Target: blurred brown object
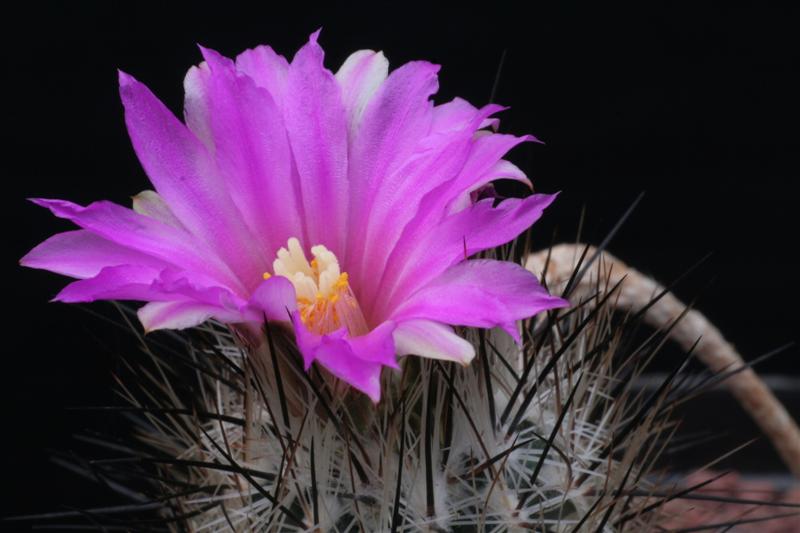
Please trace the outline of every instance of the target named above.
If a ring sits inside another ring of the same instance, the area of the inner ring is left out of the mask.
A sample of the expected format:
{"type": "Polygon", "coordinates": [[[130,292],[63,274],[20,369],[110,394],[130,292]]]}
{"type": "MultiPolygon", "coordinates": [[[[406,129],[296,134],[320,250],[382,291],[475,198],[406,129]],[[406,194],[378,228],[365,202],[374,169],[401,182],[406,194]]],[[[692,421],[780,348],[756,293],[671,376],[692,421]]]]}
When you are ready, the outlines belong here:
{"type": "MultiPolygon", "coordinates": [[[[770,503],[788,503],[800,505],[800,485],[794,482],[791,488],[780,488],[768,480],[746,478],[736,473],[730,473],[692,492],[689,497],[710,497],[716,500],[688,499],[675,499],[665,504],[662,509],[664,520],[658,524],[668,531],[690,529],[708,526],[707,531],[730,531],[736,533],[800,533],[800,509],[737,501],[719,501],[715,499],[743,500],[770,503]],[[759,520],[733,525],[730,529],[726,529],[733,522],[759,520]],[[767,520],[766,518],[781,515],[794,515],[767,520]]],[[[718,475],[710,471],[700,471],[687,477],[683,485],[687,487],[699,484],[718,475]]]]}
{"type": "Polygon", "coordinates": [[[644,319],[651,327],[667,330],[672,322],[679,321],[670,331],[670,338],[686,350],[694,349],[694,355],[716,374],[735,371],[723,382],[772,444],[789,470],[796,478],[800,479],[800,428],[786,409],[752,368],[748,367],[733,345],[726,340],[720,331],[697,310],[689,308],[659,283],[629,266],[611,254],[589,245],[579,244],[562,244],[528,255],[525,265],[527,269],[545,281],[553,293],[560,293],[572,279],[576,268],[585,269],[583,275],[575,279],[569,298],[575,301],[593,298],[597,291],[624,281],[614,303],[617,309],[633,312],[646,308],[654,297],[661,295],[660,299],[645,312],[644,319]],[[581,266],[594,257],[596,261],[588,267],[581,266]]]}

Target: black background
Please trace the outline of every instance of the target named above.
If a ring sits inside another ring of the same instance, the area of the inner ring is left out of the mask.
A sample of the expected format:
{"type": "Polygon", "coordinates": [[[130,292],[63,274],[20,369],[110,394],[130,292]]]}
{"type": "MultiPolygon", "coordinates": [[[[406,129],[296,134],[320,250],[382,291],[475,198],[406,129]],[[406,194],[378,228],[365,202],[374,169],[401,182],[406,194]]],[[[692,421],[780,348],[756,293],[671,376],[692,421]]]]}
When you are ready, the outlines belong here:
{"type": "MultiPolygon", "coordinates": [[[[698,305],[748,359],[797,338],[797,218],[799,57],[797,12],[779,9],[660,6],[614,8],[567,5],[523,11],[511,4],[459,5],[377,3],[354,6],[271,5],[261,1],[258,8],[228,5],[175,7],[129,2],[117,8],[86,3],[76,6],[41,4],[3,14],[2,174],[6,191],[3,211],[5,304],[4,357],[0,368],[4,488],[15,490],[4,497],[4,513],[52,510],[62,504],[104,503],[107,492],[79,481],[48,462],[49,449],[70,450],[70,434],[97,420],[67,411],[63,407],[109,402],[114,350],[128,349],[131,341],[75,307],[46,303],[66,281],[50,273],[21,269],[17,259],[44,238],[69,226],[23,200],[27,197],[65,198],[81,203],[107,198],[122,203],[149,185],[126,136],[117,91],[117,67],[145,82],[176,113],[181,109],[183,74],[200,59],[195,42],[230,55],[264,42],[290,57],[319,26],[327,65],[334,70],[350,52],[362,48],[382,49],[394,67],[410,59],[426,59],[442,64],[438,102],[459,95],[480,106],[488,101],[503,50],[507,53],[494,100],[512,108],[501,115],[503,132],[534,134],[546,144],[517,147],[510,158],[529,173],[538,191],[563,191],[535,231],[539,247],[547,246],[556,227],[560,240],[573,240],[582,206],[587,208],[585,237],[596,244],[641,190],[647,195],[611,247],[622,259],[662,281],[670,281],[710,251],[713,257],[676,291],[686,300],[699,296],[698,305]]],[[[797,347],[763,366],[767,373],[800,374],[797,347]]],[[[106,313],[106,303],[89,308],[106,313]]]]}

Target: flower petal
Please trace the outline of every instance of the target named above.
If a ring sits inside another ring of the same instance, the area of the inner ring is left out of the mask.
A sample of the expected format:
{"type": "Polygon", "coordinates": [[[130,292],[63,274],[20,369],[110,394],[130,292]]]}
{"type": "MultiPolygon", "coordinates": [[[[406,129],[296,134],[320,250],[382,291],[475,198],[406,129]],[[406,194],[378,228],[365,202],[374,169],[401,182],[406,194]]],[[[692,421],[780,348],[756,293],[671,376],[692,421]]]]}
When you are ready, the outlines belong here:
{"type": "Polygon", "coordinates": [[[396,359],[396,351],[393,336],[396,325],[393,321],[385,321],[365,335],[356,337],[348,337],[345,340],[350,346],[355,357],[363,361],[375,362],[393,368],[400,369],[396,359]]]}
{"type": "Polygon", "coordinates": [[[106,201],[96,202],[84,207],[63,200],[33,199],[35,204],[48,208],[56,216],[67,219],[101,237],[117,244],[148,255],[195,273],[205,275],[235,290],[243,290],[240,283],[227,266],[215,254],[209,247],[186,232],[149,217],[141,215],[121,206],[106,201]]]}
{"type": "MultiPolygon", "coordinates": [[[[362,221],[351,225],[351,231],[356,236],[351,240],[354,244],[348,252],[354,259],[348,262],[348,267],[359,288],[359,297],[365,304],[367,312],[371,314],[373,302],[378,302],[378,289],[385,285],[379,283],[391,255],[407,225],[419,215],[421,204],[428,193],[457,176],[469,156],[475,132],[485,118],[500,108],[490,105],[478,110],[466,103],[453,112],[450,119],[434,120],[427,135],[414,131],[410,126],[406,133],[412,138],[417,138],[413,154],[392,174],[380,176],[375,180],[381,184],[361,202],[361,209],[354,210],[354,217],[361,217],[362,221]]],[[[420,86],[409,89],[411,93],[418,92],[428,98],[424,82],[426,78],[419,74],[412,78],[420,86]]],[[[430,115],[424,115],[416,119],[417,129],[424,130],[420,124],[430,122],[430,115]]],[[[396,120],[400,123],[415,123],[401,114],[396,120]]],[[[391,75],[384,85],[388,87],[395,78],[391,75]]],[[[427,102],[422,99],[418,104],[424,107],[427,102]]],[[[353,181],[354,186],[363,178],[359,177],[353,181]]],[[[435,70],[428,72],[435,80],[435,70]]]]}
{"type": "Polygon", "coordinates": [[[187,300],[188,301],[156,302],[150,302],[139,309],[137,315],[144,328],[146,333],[161,329],[184,329],[196,326],[212,318],[227,323],[233,323],[241,321],[241,317],[234,312],[218,307],[187,300]]]}
{"type": "MultiPolygon", "coordinates": [[[[509,262],[489,260],[470,260],[455,265],[405,301],[391,318],[398,322],[414,318],[428,319],[448,324],[489,328],[497,326],[508,328],[509,324],[548,309],[569,306],[568,301],[552,296],[540,285],[535,276],[520,266],[509,262]]],[[[511,335],[518,337],[514,330],[511,335]]]]}
{"type": "MultiPolygon", "coordinates": [[[[430,215],[432,211],[422,211],[423,203],[432,191],[445,186],[457,176],[471,153],[475,132],[484,118],[496,110],[498,106],[487,106],[479,110],[469,107],[475,112],[469,119],[460,122],[461,129],[454,131],[432,130],[418,141],[421,152],[416,153],[392,174],[378,176],[379,186],[369,198],[354,204],[361,205],[362,222],[354,225],[352,230],[356,237],[350,241],[354,244],[348,252],[359,259],[347,265],[359,288],[359,296],[368,313],[372,313],[372,302],[378,303],[378,285],[389,263],[404,264],[403,255],[396,251],[409,226],[418,232],[411,241],[416,241],[438,222],[437,218],[429,216],[427,225],[420,225],[416,221],[420,215],[430,215]]],[[[444,128],[454,127],[451,122],[439,124],[444,128]]],[[[441,204],[438,218],[443,216],[444,208],[441,204]]]]}
{"type": "Polygon", "coordinates": [[[379,363],[370,362],[354,357],[352,347],[344,340],[329,339],[325,338],[320,344],[315,353],[315,360],[318,362],[335,376],[367,395],[375,403],[380,402],[380,377],[383,366],[379,363]]]}
{"type": "Polygon", "coordinates": [[[225,288],[208,284],[208,280],[202,277],[188,272],[171,269],[160,269],[143,266],[129,265],[104,267],[96,276],[70,283],[53,300],[69,303],[116,299],[125,300],[158,301],[190,300],[200,303],[223,308],[237,313],[244,307],[245,302],[225,288]]]}
{"type": "Polygon", "coordinates": [[[252,288],[260,281],[265,260],[252,245],[254,239],[243,222],[240,214],[230,197],[227,188],[205,146],[143,85],[130,76],[120,72],[120,93],[125,110],[125,118],[131,140],[142,166],[158,192],[176,216],[189,231],[211,245],[246,286],[252,288]]]}
{"type": "MultiPolygon", "coordinates": [[[[432,129],[443,134],[449,132],[459,131],[470,125],[480,110],[462,98],[457,97],[449,102],[434,107],[434,120],[432,129]]],[[[484,119],[479,123],[478,128],[482,129],[495,123],[497,119],[484,119]]],[[[504,110],[505,108],[501,106],[490,104],[491,114],[504,110]]]]}
{"type": "Polygon", "coordinates": [[[269,320],[280,321],[285,322],[290,320],[293,313],[297,310],[296,293],[293,285],[288,279],[282,276],[273,276],[263,282],[254,292],[250,300],[250,306],[256,310],[262,315],[257,319],[262,320],[264,315],[269,320]]]}
{"type": "MultiPolygon", "coordinates": [[[[303,357],[304,367],[306,371],[310,368],[316,357],[316,351],[322,341],[322,336],[316,334],[309,331],[303,323],[299,311],[295,310],[292,314],[292,322],[299,351],[303,357]]],[[[330,337],[342,338],[346,333],[346,329],[342,328],[327,335],[330,337]]]]}
{"type": "Polygon", "coordinates": [[[251,78],[257,86],[266,89],[270,93],[277,104],[282,107],[285,93],[289,67],[288,61],[282,56],[276,53],[271,47],[263,45],[245,51],[236,57],[236,66],[237,70],[251,78]]]}
{"type": "Polygon", "coordinates": [[[337,377],[369,396],[376,404],[380,398],[380,374],[383,366],[398,368],[395,356],[395,347],[393,338],[394,322],[385,322],[364,336],[356,337],[348,337],[344,328],[325,335],[319,335],[309,332],[301,320],[299,312],[295,311],[292,317],[298,346],[303,356],[306,370],[316,361],[337,377]]]}
{"type": "Polygon", "coordinates": [[[160,270],[149,267],[122,265],[103,268],[96,276],[71,283],[62,289],[53,300],[68,303],[87,302],[116,299],[122,300],[161,301],[170,299],[168,296],[153,288],[152,283],[160,274],[160,270]]]}
{"type": "MultiPolygon", "coordinates": [[[[425,195],[419,203],[413,219],[403,230],[403,235],[392,253],[394,258],[406,256],[409,247],[415,247],[422,236],[428,233],[429,228],[434,227],[453,210],[450,208],[464,193],[486,184],[486,174],[492,170],[503,155],[509,150],[523,142],[536,140],[532,136],[520,137],[497,134],[486,134],[475,139],[469,146],[469,153],[455,176],[449,174],[448,179],[435,182],[436,186],[423,189],[425,195]]],[[[391,259],[389,263],[397,265],[404,263],[391,259]]],[[[487,106],[488,111],[492,110],[492,106],[487,106]]],[[[486,116],[483,112],[478,118],[486,116]]]]}
{"type": "Polygon", "coordinates": [[[348,210],[347,159],[347,123],[340,87],[332,73],[323,67],[323,51],[316,41],[318,32],[311,36],[310,41],[297,52],[288,72],[284,111],[286,125],[297,170],[302,209],[299,216],[305,221],[307,232],[301,239],[306,247],[321,244],[341,255],[344,248],[348,210]]]}
{"type": "Polygon", "coordinates": [[[136,195],[132,199],[132,208],[136,213],[153,218],[171,226],[184,230],[186,229],[180,221],[175,216],[167,204],[155,191],[145,190],[136,195]]]}
{"type": "Polygon", "coordinates": [[[378,316],[386,315],[405,298],[455,264],[477,253],[511,241],[528,228],[542,215],[544,209],[552,203],[556,196],[540,194],[521,199],[508,199],[493,207],[493,199],[483,200],[446,218],[435,227],[420,232],[414,242],[405,237],[402,246],[404,262],[392,263],[385,274],[382,282],[387,289],[382,298],[378,316]]]}
{"type": "Polygon", "coordinates": [[[22,266],[47,270],[76,278],[89,278],[98,274],[104,267],[130,264],[161,269],[168,267],[169,263],[110,241],[84,230],[75,230],[54,235],[36,247],[19,261],[22,266]]]}
{"type": "Polygon", "coordinates": [[[533,136],[524,136],[520,137],[503,134],[486,134],[476,138],[472,144],[470,154],[457,176],[441,185],[427,194],[420,207],[420,216],[415,221],[416,227],[424,227],[435,222],[449,211],[448,207],[466,192],[470,192],[487,183],[486,177],[508,151],[522,143],[537,141],[533,136]]]}
{"type": "Polygon", "coordinates": [[[350,55],[337,72],[335,76],[342,89],[343,101],[348,117],[349,128],[351,136],[355,135],[365,108],[374,94],[387,77],[389,64],[382,52],[375,52],[371,50],[360,50],[350,55]]]}
{"type": "Polygon", "coordinates": [[[400,323],[394,331],[394,340],[398,356],[413,355],[429,358],[453,361],[465,365],[469,364],[475,355],[475,350],[472,344],[454,333],[452,328],[444,324],[428,320],[407,320],[400,323]]]}
{"type": "Polygon", "coordinates": [[[285,246],[288,236],[302,236],[302,220],[298,215],[297,191],[292,175],[292,157],[282,113],[267,90],[256,86],[252,79],[237,72],[232,61],[209,49],[201,48],[207,68],[197,69],[187,75],[187,82],[195,88],[192,100],[203,100],[188,106],[189,96],[187,91],[187,123],[200,122],[189,119],[199,107],[208,115],[203,124],[212,142],[216,161],[231,197],[253,235],[258,238],[250,245],[260,245],[263,257],[273,258],[281,246],[285,246]]]}
{"type": "Polygon", "coordinates": [[[516,181],[525,185],[532,190],[533,186],[530,180],[524,172],[511,162],[504,160],[500,160],[480,178],[473,183],[470,187],[454,200],[450,204],[448,212],[452,214],[464,209],[473,203],[472,198],[473,193],[478,190],[494,181],[503,179],[516,181]]]}
{"type": "MultiPolygon", "coordinates": [[[[429,98],[438,88],[437,74],[439,66],[424,62],[412,62],[404,65],[392,72],[369,102],[351,144],[350,173],[350,192],[353,209],[350,227],[351,239],[345,260],[355,278],[360,279],[362,270],[369,269],[363,262],[370,256],[371,244],[370,228],[382,220],[388,210],[397,205],[398,179],[393,184],[389,178],[397,168],[403,165],[414,152],[421,138],[427,135],[431,126],[433,105],[429,98]]],[[[380,239],[385,239],[387,235],[380,235],[380,239]]]]}

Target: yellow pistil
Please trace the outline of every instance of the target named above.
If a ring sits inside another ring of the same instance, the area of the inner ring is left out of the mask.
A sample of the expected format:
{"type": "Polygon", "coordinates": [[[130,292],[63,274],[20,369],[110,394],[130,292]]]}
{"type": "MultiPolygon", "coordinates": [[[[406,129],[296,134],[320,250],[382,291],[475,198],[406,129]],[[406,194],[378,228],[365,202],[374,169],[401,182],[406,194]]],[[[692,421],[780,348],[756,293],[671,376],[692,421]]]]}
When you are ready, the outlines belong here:
{"type": "MultiPolygon", "coordinates": [[[[325,334],[345,327],[353,337],[368,333],[368,327],[359,305],[350,286],[348,273],[340,271],[338,260],[335,255],[323,245],[316,245],[311,248],[313,259],[309,262],[296,238],[289,238],[286,249],[281,247],[273,264],[274,274],[286,277],[294,285],[301,319],[309,330],[318,334],[325,334]]],[[[270,273],[264,273],[264,279],[270,278],[270,273]]]]}

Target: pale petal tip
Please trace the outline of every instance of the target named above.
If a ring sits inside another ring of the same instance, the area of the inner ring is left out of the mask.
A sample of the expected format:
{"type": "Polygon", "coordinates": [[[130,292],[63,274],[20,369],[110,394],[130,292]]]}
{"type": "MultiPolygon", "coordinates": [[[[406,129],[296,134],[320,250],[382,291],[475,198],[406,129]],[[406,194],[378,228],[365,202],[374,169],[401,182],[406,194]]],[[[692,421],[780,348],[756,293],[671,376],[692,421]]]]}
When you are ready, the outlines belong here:
{"type": "Polygon", "coordinates": [[[552,297],[552,306],[549,308],[554,309],[571,307],[572,303],[568,300],[560,297],[552,297]]]}
{"type": "Polygon", "coordinates": [[[222,66],[226,66],[226,62],[230,60],[215,50],[204,46],[198,43],[197,46],[200,51],[202,56],[209,68],[213,68],[222,66]]]}
{"type": "Polygon", "coordinates": [[[456,360],[462,367],[469,367],[471,363],[474,359],[476,355],[476,351],[474,349],[466,354],[460,359],[456,360]]]}
{"type": "Polygon", "coordinates": [[[45,207],[47,207],[55,200],[43,198],[27,198],[26,200],[38,206],[45,207]]]}
{"type": "Polygon", "coordinates": [[[37,245],[22,257],[18,260],[18,264],[23,267],[32,268],[38,268],[38,255],[36,251],[40,249],[40,245],[37,245]]]}
{"type": "Polygon", "coordinates": [[[207,55],[215,51],[199,43],[195,43],[195,44],[203,57],[206,61],[208,60],[207,55]]]}
{"type": "Polygon", "coordinates": [[[71,283],[65,287],[48,302],[53,303],[59,302],[62,303],[85,303],[94,301],[83,296],[76,295],[71,283]]]}
{"type": "Polygon", "coordinates": [[[138,83],[138,82],[134,77],[119,69],[117,69],[120,88],[122,88],[138,83]]]}
{"type": "Polygon", "coordinates": [[[380,383],[379,378],[376,383],[369,386],[364,389],[360,390],[369,397],[372,402],[376,405],[380,402],[381,396],[380,383]]]}

